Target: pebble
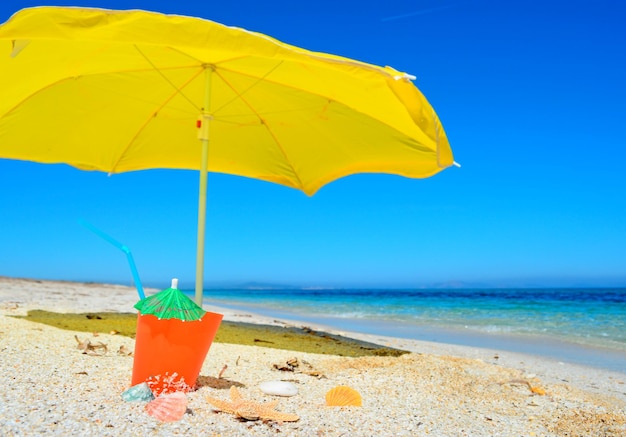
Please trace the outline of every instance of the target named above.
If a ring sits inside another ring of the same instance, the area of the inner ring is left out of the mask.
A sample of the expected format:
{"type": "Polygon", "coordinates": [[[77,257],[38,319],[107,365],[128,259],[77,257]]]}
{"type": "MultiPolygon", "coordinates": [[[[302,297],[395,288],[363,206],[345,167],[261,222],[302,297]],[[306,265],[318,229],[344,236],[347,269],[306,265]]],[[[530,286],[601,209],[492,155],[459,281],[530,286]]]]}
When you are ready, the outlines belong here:
{"type": "Polygon", "coordinates": [[[260,384],[259,387],[262,392],[266,394],[277,396],[281,396],[288,397],[297,395],[298,389],[294,384],[286,381],[268,381],[260,384]]]}

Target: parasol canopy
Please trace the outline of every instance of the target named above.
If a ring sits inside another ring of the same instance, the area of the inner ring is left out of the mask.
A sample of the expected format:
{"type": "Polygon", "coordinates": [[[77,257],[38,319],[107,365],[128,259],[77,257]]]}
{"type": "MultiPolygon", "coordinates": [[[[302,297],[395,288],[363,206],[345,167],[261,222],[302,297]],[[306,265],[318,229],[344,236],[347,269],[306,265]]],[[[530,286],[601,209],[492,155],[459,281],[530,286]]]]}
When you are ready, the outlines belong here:
{"type": "Polygon", "coordinates": [[[67,164],[80,169],[114,173],[157,168],[200,170],[196,275],[196,303],[202,302],[207,171],[250,177],[295,188],[312,195],[328,182],[357,173],[388,173],[414,178],[427,178],[454,164],[452,152],[444,130],[434,109],[412,82],[415,77],[388,67],[381,67],[330,54],[314,52],[281,42],[268,36],[203,19],[135,10],[126,11],[73,7],[39,7],[20,10],[0,27],[0,81],[3,85],[0,103],[0,158],[67,164]]]}

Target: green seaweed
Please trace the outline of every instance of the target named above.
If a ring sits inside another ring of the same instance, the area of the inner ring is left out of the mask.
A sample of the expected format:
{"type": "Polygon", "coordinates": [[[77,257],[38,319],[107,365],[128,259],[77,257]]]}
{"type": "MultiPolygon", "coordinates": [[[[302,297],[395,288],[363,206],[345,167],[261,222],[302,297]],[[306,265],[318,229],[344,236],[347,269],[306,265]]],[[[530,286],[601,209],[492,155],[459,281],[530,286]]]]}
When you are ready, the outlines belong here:
{"type": "MultiPolygon", "coordinates": [[[[409,352],[323,332],[304,327],[264,325],[240,322],[223,321],[213,342],[256,346],[303,352],[353,357],[364,356],[399,356],[409,352]]],[[[12,316],[72,331],[107,333],[116,330],[118,334],[134,338],[136,333],[136,325],[137,315],[133,313],[100,312],[95,313],[58,313],[39,310],[31,310],[24,316],[12,316]]]]}
{"type": "Polygon", "coordinates": [[[117,330],[118,334],[134,338],[136,333],[136,329],[137,317],[136,313],[119,313],[115,312],[85,313],[59,313],[40,310],[29,310],[26,316],[11,316],[17,318],[21,318],[30,321],[44,324],[67,330],[95,333],[109,333],[117,330]]]}

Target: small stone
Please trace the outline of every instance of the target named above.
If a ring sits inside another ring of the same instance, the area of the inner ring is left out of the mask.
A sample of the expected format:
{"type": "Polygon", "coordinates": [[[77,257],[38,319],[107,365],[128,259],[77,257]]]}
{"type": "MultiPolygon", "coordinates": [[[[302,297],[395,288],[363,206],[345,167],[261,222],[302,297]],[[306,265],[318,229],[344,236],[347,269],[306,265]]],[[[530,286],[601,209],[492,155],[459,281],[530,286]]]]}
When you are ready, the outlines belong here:
{"type": "Polygon", "coordinates": [[[264,393],[270,395],[287,397],[294,396],[298,393],[297,387],[292,383],[285,381],[267,381],[259,385],[260,390],[264,393]]]}

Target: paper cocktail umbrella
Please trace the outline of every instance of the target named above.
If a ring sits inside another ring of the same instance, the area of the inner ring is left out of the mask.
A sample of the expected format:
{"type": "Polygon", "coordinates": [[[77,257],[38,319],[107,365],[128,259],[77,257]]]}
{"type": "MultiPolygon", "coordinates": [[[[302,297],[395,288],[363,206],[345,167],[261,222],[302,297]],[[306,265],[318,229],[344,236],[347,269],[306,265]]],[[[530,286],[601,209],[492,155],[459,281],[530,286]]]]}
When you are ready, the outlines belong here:
{"type": "Polygon", "coordinates": [[[143,315],[153,315],[160,319],[177,319],[185,321],[193,321],[200,320],[207,313],[202,308],[178,289],[178,280],[173,278],[171,287],[153,295],[140,300],[134,307],[143,315]]]}

